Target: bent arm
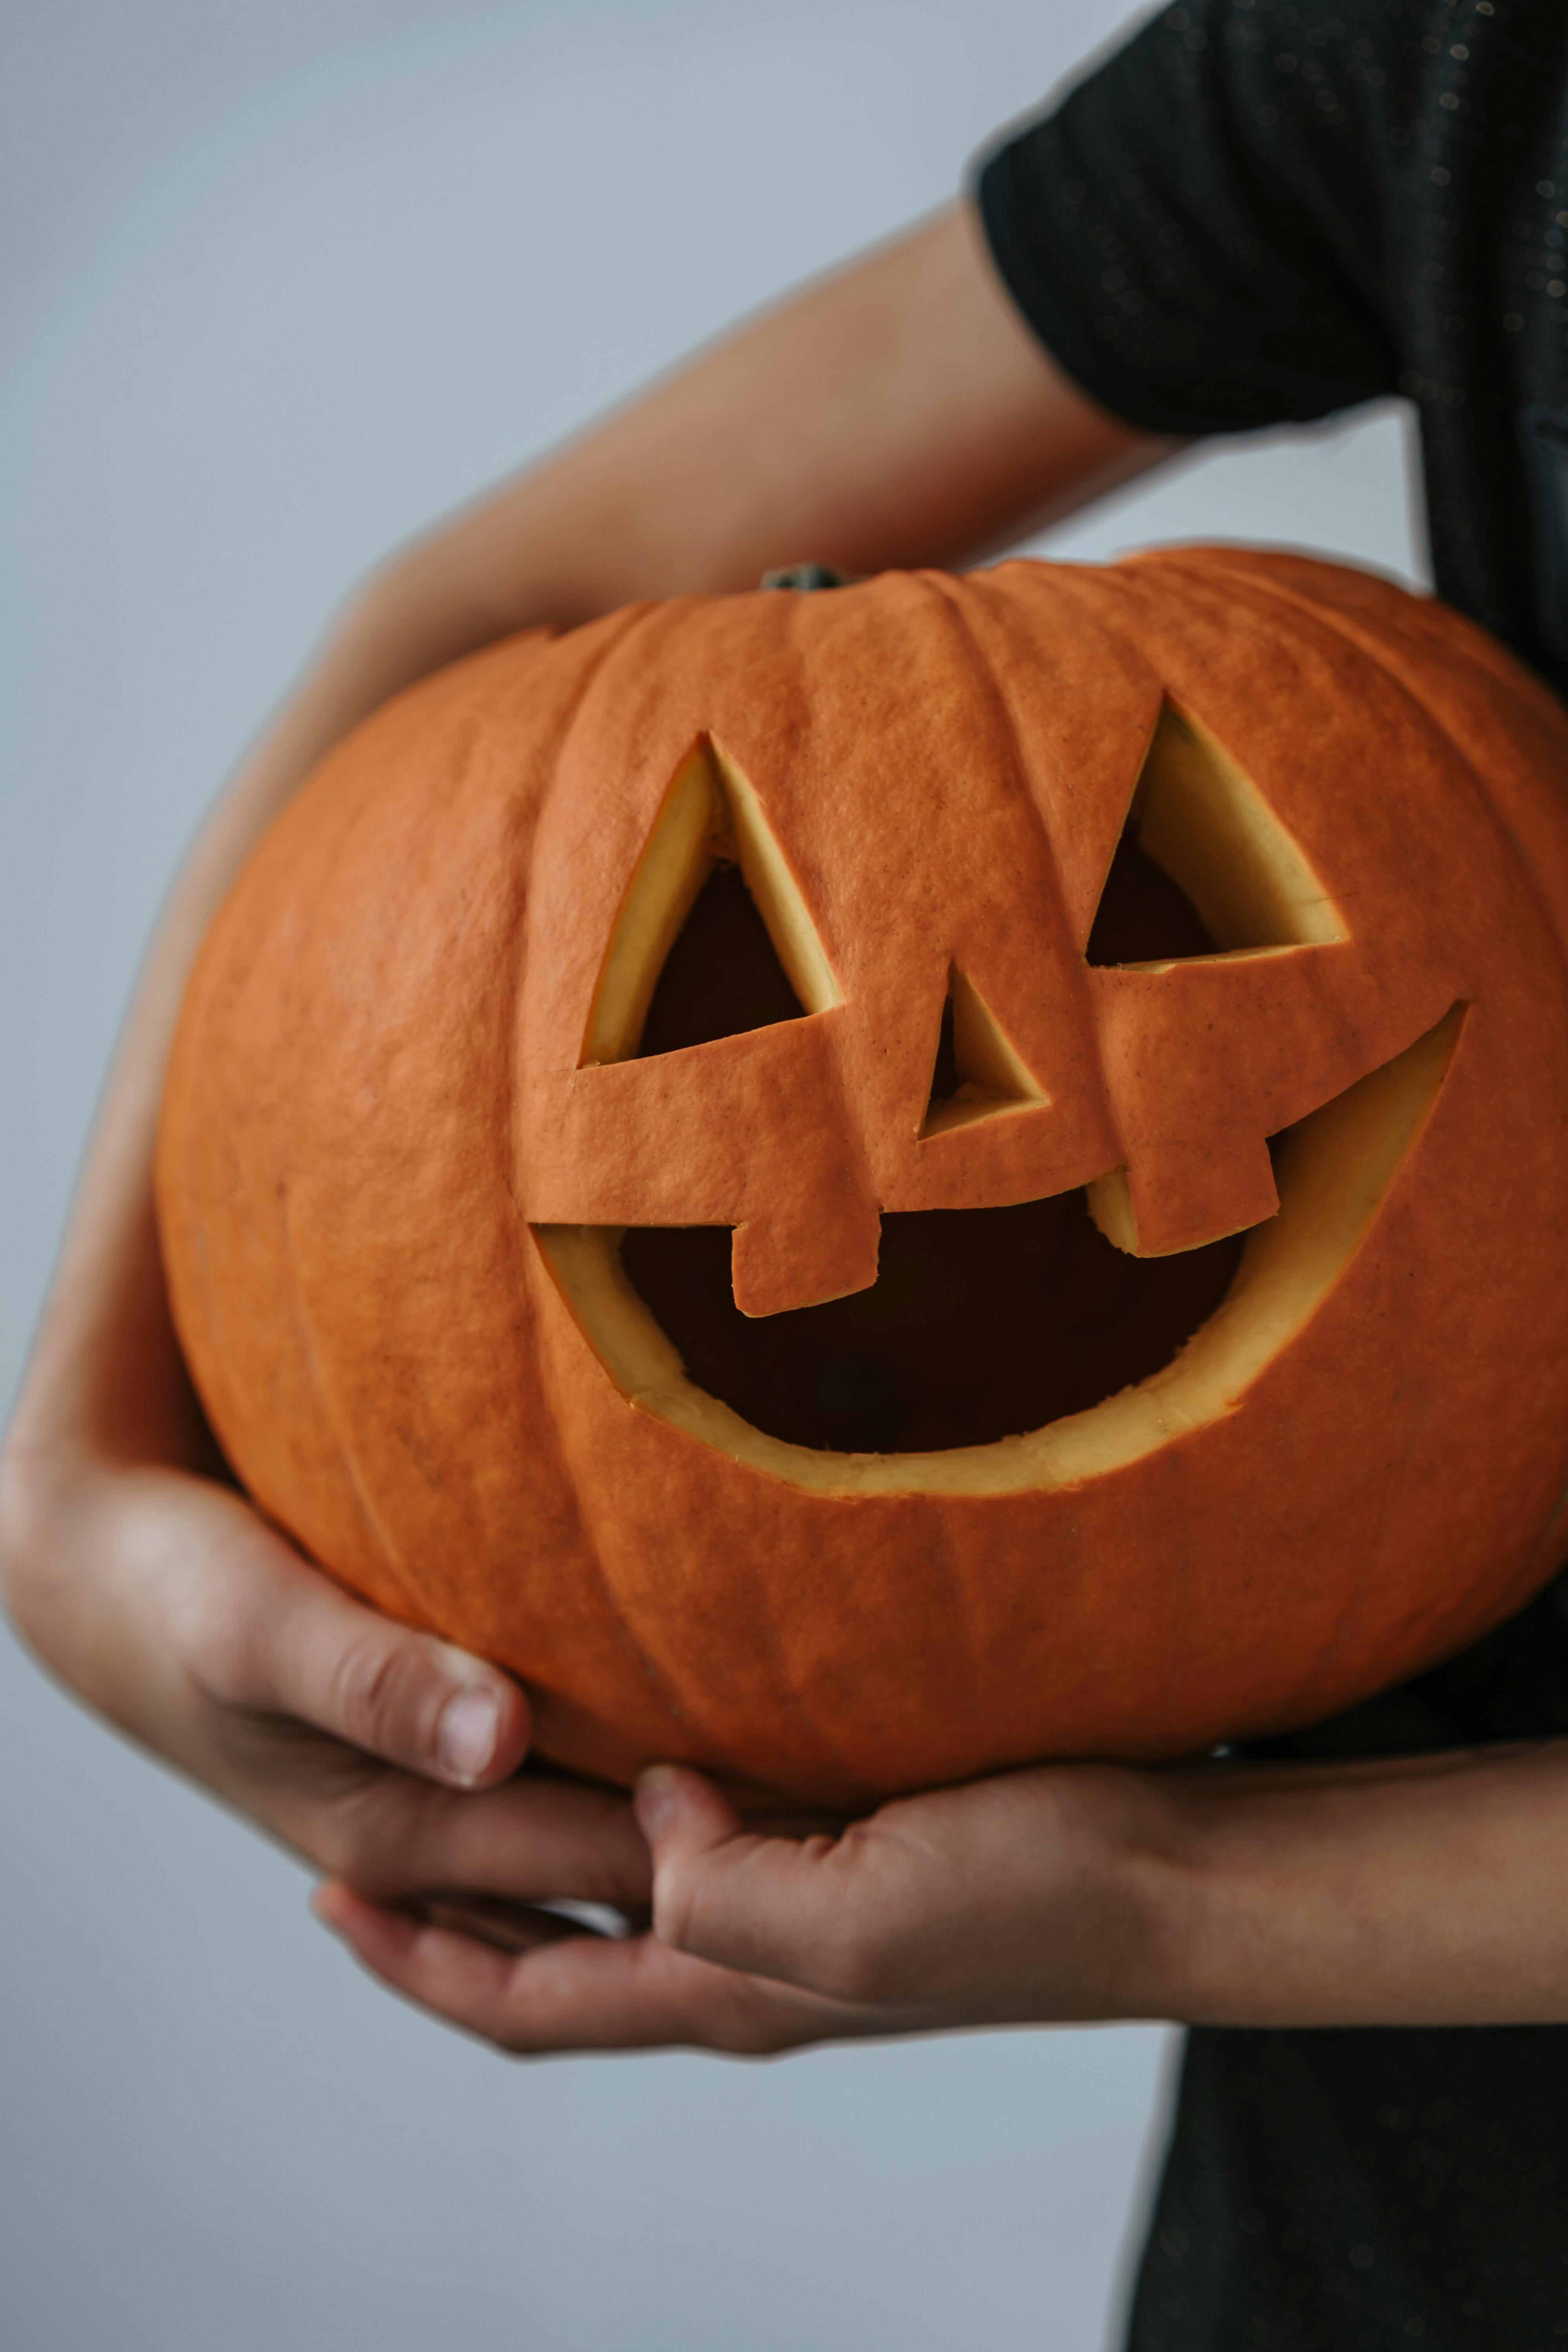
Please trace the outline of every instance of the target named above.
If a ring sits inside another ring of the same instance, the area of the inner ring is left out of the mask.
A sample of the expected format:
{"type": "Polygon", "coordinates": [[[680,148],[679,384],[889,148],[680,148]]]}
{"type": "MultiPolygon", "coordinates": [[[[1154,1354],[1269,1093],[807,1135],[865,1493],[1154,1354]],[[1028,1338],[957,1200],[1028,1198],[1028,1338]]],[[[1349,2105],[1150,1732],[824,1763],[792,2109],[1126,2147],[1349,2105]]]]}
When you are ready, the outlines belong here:
{"type": "Polygon", "coordinates": [[[180,1442],[184,1424],[166,1421],[167,1382],[149,1381],[148,1340],[168,1347],[152,1257],[149,1163],[163,1056],[187,967],[212,912],[258,835],[331,745],[392,693],[494,638],[539,624],[572,625],[639,598],[750,587],[767,566],[811,555],[856,571],[959,561],[1082,503],[1168,454],[1174,446],[1125,426],[1099,408],[1055,367],[1012,309],[965,205],[805,290],[730,335],[536,468],[490,494],[390,561],[354,598],[295,693],[243,767],[194,850],[152,950],[105,1102],[12,1447],[14,1463],[78,1429],[133,1445],[180,1442]]]}
{"type": "MultiPolygon", "coordinates": [[[[526,1729],[520,1699],[489,1670],[433,1658],[393,1671],[336,1593],[316,1620],[269,1532],[207,1516],[212,1549],[231,1564],[229,1616],[246,1622],[246,1670],[213,1659],[225,1630],[182,1591],[174,1563],[195,1557],[190,1492],[154,1491],[141,1475],[153,1465],[185,1475],[203,1467],[202,1430],[168,1318],[154,1226],[151,1169],[163,1060],[186,971],[210,916],[256,837],[331,744],[390,694],[493,638],[542,622],[571,625],[638,597],[748,587],[764,567],[809,554],[857,570],[962,558],[1085,499],[1171,447],[1104,415],[1049,362],[995,280],[968,206],[958,206],[744,325],[536,468],[488,496],[386,563],[352,602],[300,685],[247,761],[196,845],[154,940],[111,1073],[0,1476],[0,1560],[18,1627],[63,1677],[150,1744],[211,1782],[221,1777],[209,1736],[177,1721],[191,1686],[253,1694],[272,1717],[304,1712],[319,1728],[429,1772],[443,1696],[478,1687],[499,1712],[486,1774],[511,1769],[526,1729]],[[339,1671],[341,1645],[354,1640],[370,1658],[358,1677],[339,1671]],[[287,1589],[262,1595],[262,1540],[287,1589]],[[269,1654],[286,1615],[290,1626],[288,1671],[269,1654]],[[134,1574],[125,1552],[134,1505],[142,1510],[134,1574]],[[374,1695],[368,1707],[348,1703],[361,1682],[374,1695]]],[[[231,1773],[226,1793],[255,1810],[256,1790],[231,1773]]],[[[217,1589],[210,1559],[199,1591],[217,1589]]]]}
{"type": "Polygon", "coordinates": [[[837,1834],[780,1835],[742,1820],[714,1786],[685,1768],[656,1767],[642,1778],[636,1811],[653,1854],[653,1934],[606,1946],[586,1939],[549,1947],[516,1915],[415,1916],[334,1883],[318,1894],[317,1911],[375,1975],[449,2021],[515,2052],[689,2043],[738,2053],[774,2052],[816,2041],[1016,2024],[1153,2018],[1239,2027],[1505,2025],[1568,2022],[1568,1741],[1389,1763],[1220,1765],[1144,1770],[1100,1764],[1038,1767],[896,1801],[837,1834]]]}
{"type": "Polygon", "coordinates": [[[412,600],[436,607],[473,644],[544,618],[574,624],[641,597],[748,589],[768,567],[814,558],[854,572],[970,561],[1081,506],[1178,447],[1110,417],[1056,366],[1021,319],[994,269],[973,207],[963,204],[772,308],[702,352],[553,457],[411,550],[399,569],[412,600]]]}
{"type": "Polygon", "coordinates": [[[1164,1887],[1166,2008],[1194,2021],[1252,2025],[1474,2024],[1568,2022],[1568,1741],[1553,1741],[1376,1763],[1269,1765],[1176,1776],[1164,1887]]]}

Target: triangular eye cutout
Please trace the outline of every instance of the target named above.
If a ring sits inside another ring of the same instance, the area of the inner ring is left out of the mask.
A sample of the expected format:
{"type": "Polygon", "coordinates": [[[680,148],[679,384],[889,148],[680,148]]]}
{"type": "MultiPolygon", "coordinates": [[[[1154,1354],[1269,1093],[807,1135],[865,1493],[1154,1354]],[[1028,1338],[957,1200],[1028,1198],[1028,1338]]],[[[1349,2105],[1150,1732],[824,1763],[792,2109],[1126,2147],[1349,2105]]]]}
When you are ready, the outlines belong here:
{"type": "Polygon", "coordinates": [[[1134,822],[1130,818],[1122,832],[1102,891],[1086,950],[1087,962],[1096,966],[1154,963],[1215,955],[1218,947],[1189,898],[1142,847],[1134,822]]]}
{"type": "Polygon", "coordinates": [[[668,1053],[800,1016],[805,1010],[787,976],[738,866],[719,861],[710,869],[658,978],[637,1049],[639,1056],[668,1053]]]}
{"type": "Polygon", "coordinates": [[[755,790],[730,756],[704,735],[682,762],[662,803],[618,912],[590,1009],[581,1059],[584,1066],[676,1050],[830,1008],[843,998],[782,847],[766,824],[755,790]]]}
{"type": "Polygon", "coordinates": [[[1044,1105],[1047,1097],[1003,1032],[973,982],[954,966],[950,971],[926,1114],[919,1133],[925,1139],[1005,1112],[1044,1105]]]}
{"type": "Polygon", "coordinates": [[[1085,950],[1089,964],[1156,963],[1190,958],[1339,941],[1349,936],[1342,919],[1299,846],[1247,776],[1192,715],[1167,699],[1152,739],[1085,950]]]}

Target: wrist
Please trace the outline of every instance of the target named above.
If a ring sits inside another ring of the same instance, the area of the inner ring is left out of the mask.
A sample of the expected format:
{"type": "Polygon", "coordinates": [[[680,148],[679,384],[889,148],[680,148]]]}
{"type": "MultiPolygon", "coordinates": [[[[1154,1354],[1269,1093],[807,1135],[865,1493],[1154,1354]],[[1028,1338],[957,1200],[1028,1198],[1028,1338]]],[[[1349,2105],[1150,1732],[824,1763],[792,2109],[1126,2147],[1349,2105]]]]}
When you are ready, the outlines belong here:
{"type": "Polygon", "coordinates": [[[1196,2021],[1194,2003],[1204,1998],[1206,1957],[1214,1943],[1214,1885],[1206,1865],[1201,1813],[1173,1775],[1145,1767],[1119,1772],[1127,1803],[1120,1834],[1107,1846],[1096,1906],[1107,1924],[1095,2014],[1116,2019],[1196,2021]]]}
{"type": "Polygon", "coordinates": [[[1127,2014],[1157,2016],[1185,2024],[1274,2027],[1376,2021],[1363,2009],[1388,1957],[1380,1950],[1389,1856],[1384,1855],[1384,1885],[1357,1860],[1353,1832],[1333,1803],[1356,1805],[1356,1788],[1330,1792],[1310,1765],[1251,1768],[1215,1762],[1146,1771],[1142,1776],[1148,1808],[1142,1842],[1133,1861],[1141,1933],[1127,2014]]]}
{"type": "Polygon", "coordinates": [[[1083,1915],[1093,1923],[1086,2015],[1199,2023],[1258,2024],[1308,2021],[1269,2012],[1300,1955],[1290,1949],[1299,1915],[1289,1877],[1289,1840],[1280,1856],[1266,1797],[1243,1796],[1225,1767],[1117,1769],[1116,1821],[1099,1843],[1090,1883],[1081,1895],[1083,1915]]]}
{"type": "Polygon", "coordinates": [[[1192,2022],[1248,2027],[1421,2026],[1559,2022],[1568,2016],[1568,1915],[1562,1902],[1563,1856],[1568,1850],[1568,1741],[1343,1764],[1207,1765],[1150,1775],[1159,1826],[1143,1872],[1148,1962],[1135,1988],[1151,2000],[1147,2012],[1192,2022]]]}

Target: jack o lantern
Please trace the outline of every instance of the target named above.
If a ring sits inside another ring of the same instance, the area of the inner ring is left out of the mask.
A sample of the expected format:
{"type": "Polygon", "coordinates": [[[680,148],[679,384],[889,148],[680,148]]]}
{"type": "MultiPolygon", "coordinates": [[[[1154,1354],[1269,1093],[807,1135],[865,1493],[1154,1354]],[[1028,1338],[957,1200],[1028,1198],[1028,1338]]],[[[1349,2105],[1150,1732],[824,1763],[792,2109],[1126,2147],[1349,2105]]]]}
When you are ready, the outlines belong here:
{"type": "Polygon", "coordinates": [[[157,1180],[177,1328],[211,1423],[248,1491],[315,1560],[387,1610],[489,1654],[530,1684],[544,1754],[620,1781],[652,1757],[696,1759],[737,1789],[841,1805],[1045,1756],[1163,1757],[1323,1716],[1455,1650],[1523,1602],[1558,1563],[1568,1462],[1568,723],[1552,698],[1464,621],[1383,583],[1303,558],[1196,549],[1095,569],[1017,562],[963,577],[893,574],[826,593],[687,598],[498,646],[401,696],[336,751],[261,843],[214,926],[193,976],[168,1077],[157,1180]]]}

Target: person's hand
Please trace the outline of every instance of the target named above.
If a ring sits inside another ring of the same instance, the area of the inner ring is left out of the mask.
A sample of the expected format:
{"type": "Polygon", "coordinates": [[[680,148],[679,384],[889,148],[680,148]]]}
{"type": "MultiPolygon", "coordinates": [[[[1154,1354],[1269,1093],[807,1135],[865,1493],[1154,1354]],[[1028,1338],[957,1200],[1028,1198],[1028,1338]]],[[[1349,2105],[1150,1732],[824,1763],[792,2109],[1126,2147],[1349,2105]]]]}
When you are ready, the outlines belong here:
{"type": "Polygon", "coordinates": [[[388,1902],[457,1892],[517,1902],[553,1895],[632,1906],[647,1902],[649,1860],[626,1801],[612,1793],[515,1771],[528,1741],[528,1706],[521,1689],[498,1668],[365,1608],[314,1570],[228,1486],[163,1462],[92,1462],[79,1455],[60,1462],[53,1477],[9,1481],[6,1577],[17,1624],[48,1664],[121,1727],[321,1870],[343,1874],[388,1902]]]}
{"type": "Polygon", "coordinates": [[[1150,1997],[1161,1976],[1160,1922],[1171,1914],[1163,1846],[1170,1828],[1160,1776],[1111,1767],[1064,1766],[1021,1771],[900,1801],[834,1832],[785,1835],[746,1824],[709,1781],[690,1770],[660,1766],[643,1777],[635,1802],[655,1864],[652,1927],[618,1939],[566,1932],[559,1920],[532,1923],[458,1903],[416,1910],[376,1902],[339,1879],[320,1891],[316,1910],[372,1971],[415,2002],[511,2053],[681,2044],[755,2056],[826,2040],[1020,2022],[1157,2014],[1150,1997]]]}
{"type": "Polygon", "coordinates": [[[153,1208],[153,1167],[163,1060],[197,943],[253,844],[327,750],[386,698],[448,662],[520,629],[572,626],[647,597],[746,589],[768,568],[810,553],[856,572],[956,559],[1010,539],[1171,454],[1174,446],[1103,412],[1039,348],[999,282],[969,205],[958,205],[742,328],[538,468],[500,487],[371,574],[205,826],[162,920],[126,1023],[0,1470],[0,1575],[16,1627],[66,1685],[309,1859],[386,1900],[458,1894],[499,1906],[548,1893],[637,1908],[648,1896],[647,1853],[624,1799],[512,1772],[527,1739],[522,1696],[493,1669],[374,1616],[321,1578],[204,1466],[199,1431],[170,1326],[153,1208]]]}
{"type": "Polygon", "coordinates": [[[1561,1896],[1568,1833],[1568,1740],[1379,1761],[1265,1765],[1215,1761],[1157,1769],[1075,1765],[1039,1767],[901,1801],[832,1832],[782,1834],[745,1822],[697,1773],[659,1766],[643,1779],[636,1807],[655,1858],[651,1930],[615,1941],[567,1936],[456,1904],[418,1916],[329,1884],[318,1911],[384,1980],[440,2016],[514,2053],[679,2043],[760,2054],[822,2040],[1014,2023],[1138,2017],[1261,2026],[1547,2024],[1568,2019],[1568,1911],[1561,1896]]]}

